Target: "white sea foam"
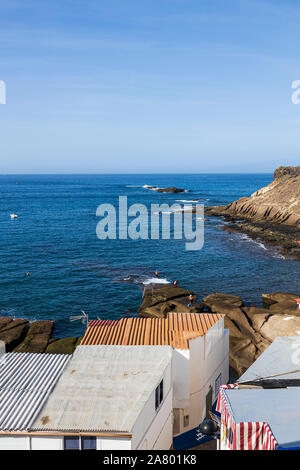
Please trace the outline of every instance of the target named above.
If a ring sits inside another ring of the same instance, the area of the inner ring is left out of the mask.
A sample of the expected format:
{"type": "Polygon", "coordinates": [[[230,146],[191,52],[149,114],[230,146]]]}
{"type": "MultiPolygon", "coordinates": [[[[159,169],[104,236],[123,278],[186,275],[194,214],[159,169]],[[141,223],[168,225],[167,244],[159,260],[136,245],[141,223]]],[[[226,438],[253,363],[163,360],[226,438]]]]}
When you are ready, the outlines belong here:
{"type": "Polygon", "coordinates": [[[178,199],[175,201],[185,203],[190,203],[194,204],[193,203],[195,204],[199,202],[199,201],[198,199],[190,200],[186,200],[182,199],[180,200],[178,199]]]}
{"type": "Polygon", "coordinates": [[[165,278],[149,278],[144,281],[143,282],[144,285],[157,284],[168,284],[172,283],[165,278]]]}
{"type": "MultiPolygon", "coordinates": [[[[261,241],[253,239],[246,234],[239,234],[238,237],[239,238],[242,240],[255,245],[258,246],[265,251],[267,251],[273,258],[280,259],[284,259],[286,258],[275,250],[271,248],[272,249],[267,248],[261,241]]],[[[231,238],[230,240],[235,240],[231,238]]]]}

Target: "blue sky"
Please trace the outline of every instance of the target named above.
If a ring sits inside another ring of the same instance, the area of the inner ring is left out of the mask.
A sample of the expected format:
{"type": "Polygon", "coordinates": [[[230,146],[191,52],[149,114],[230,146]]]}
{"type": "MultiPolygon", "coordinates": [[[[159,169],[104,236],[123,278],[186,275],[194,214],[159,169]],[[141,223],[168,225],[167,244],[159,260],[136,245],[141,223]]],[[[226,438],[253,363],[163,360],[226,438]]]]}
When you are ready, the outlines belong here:
{"type": "Polygon", "coordinates": [[[282,164],[299,164],[300,130],[300,107],[291,103],[291,82],[300,78],[300,57],[299,46],[300,2],[296,0],[25,0],[0,0],[0,79],[5,81],[7,88],[7,104],[0,106],[0,173],[59,173],[104,172],[108,173],[215,172],[270,172],[282,164]]]}

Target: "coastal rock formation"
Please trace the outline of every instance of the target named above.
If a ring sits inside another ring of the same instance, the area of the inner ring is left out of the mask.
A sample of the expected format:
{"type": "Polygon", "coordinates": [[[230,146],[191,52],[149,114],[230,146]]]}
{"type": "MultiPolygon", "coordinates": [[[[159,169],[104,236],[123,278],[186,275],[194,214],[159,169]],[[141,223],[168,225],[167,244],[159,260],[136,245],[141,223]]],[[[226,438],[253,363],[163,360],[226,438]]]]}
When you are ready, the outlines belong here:
{"type": "Polygon", "coordinates": [[[244,304],[240,296],[237,296],[229,294],[219,293],[215,293],[217,294],[212,294],[202,299],[202,303],[206,306],[214,311],[214,310],[218,304],[225,305],[229,305],[233,307],[240,307],[244,304]]]}
{"type": "Polygon", "coordinates": [[[231,203],[226,206],[221,206],[209,207],[205,209],[206,215],[218,216],[222,216],[226,218],[230,221],[243,220],[249,222],[236,224],[226,228],[228,230],[246,233],[254,238],[260,238],[270,244],[282,247],[285,255],[289,254],[293,259],[300,259],[300,212],[300,166],[296,167],[281,167],[276,170],[274,174],[274,180],[267,186],[257,191],[249,197],[244,197],[231,203]]]}
{"type": "Polygon", "coordinates": [[[164,318],[170,312],[203,312],[203,305],[196,302],[196,297],[192,291],[176,286],[168,286],[151,288],[145,289],[142,303],[138,310],[140,317],[153,317],[164,318]],[[189,296],[193,295],[192,307],[187,307],[190,303],[189,296]]]}
{"type": "Polygon", "coordinates": [[[184,189],[173,187],[161,188],[154,186],[145,185],[145,188],[151,190],[161,193],[172,193],[174,194],[186,192],[186,190],[184,189]]]}
{"type": "Polygon", "coordinates": [[[226,328],[230,330],[230,364],[240,377],[271,343],[277,336],[298,336],[298,331],[300,331],[300,310],[295,300],[299,295],[283,293],[273,293],[271,294],[263,294],[262,298],[264,305],[268,304],[269,308],[259,308],[255,306],[248,307],[242,304],[240,297],[224,294],[214,294],[204,298],[202,302],[212,313],[220,313],[225,315],[224,323],[226,328]]]}
{"type": "Polygon", "coordinates": [[[268,306],[284,302],[288,302],[292,301],[294,303],[295,299],[298,298],[296,294],[285,293],[275,292],[277,293],[265,294],[263,292],[262,296],[263,304],[266,306],[268,306]]]}
{"type": "Polygon", "coordinates": [[[5,346],[6,352],[15,352],[44,353],[71,354],[74,352],[75,348],[80,342],[82,338],[66,338],[59,340],[51,338],[53,330],[54,322],[52,321],[35,321],[30,323],[27,319],[15,319],[8,317],[0,317],[0,340],[4,342],[5,346]]]}
{"type": "Polygon", "coordinates": [[[30,324],[27,332],[21,344],[14,348],[14,352],[22,352],[41,353],[45,352],[46,349],[53,330],[54,322],[52,321],[35,321],[30,324]]]}
{"type": "Polygon", "coordinates": [[[160,288],[148,289],[145,293],[139,312],[140,316],[164,318],[168,312],[197,312],[201,314],[204,310],[213,313],[223,314],[225,327],[229,329],[230,335],[230,365],[240,377],[277,336],[298,336],[297,331],[300,331],[300,311],[295,300],[300,295],[276,292],[278,293],[262,294],[263,305],[269,307],[246,306],[240,296],[222,293],[216,293],[204,297],[200,303],[196,303],[196,296],[193,294],[193,307],[188,307],[190,291],[176,286],[165,286],[160,288]]]}
{"type": "Polygon", "coordinates": [[[13,319],[5,317],[0,317],[0,341],[3,341],[6,347],[6,351],[9,352],[11,351],[21,343],[25,337],[29,327],[29,321],[22,319],[13,319]]]}
{"type": "Polygon", "coordinates": [[[176,194],[177,193],[181,193],[185,192],[185,190],[180,188],[172,187],[169,187],[165,188],[156,188],[155,190],[160,193],[172,193],[176,194]]]}
{"type": "Polygon", "coordinates": [[[73,354],[73,353],[75,349],[80,343],[82,339],[82,337],[66,337],[68,338],[56,339],[54,338],[50,340],[46,350],[45,352],[47,353],[58,354],[73,354]]]}

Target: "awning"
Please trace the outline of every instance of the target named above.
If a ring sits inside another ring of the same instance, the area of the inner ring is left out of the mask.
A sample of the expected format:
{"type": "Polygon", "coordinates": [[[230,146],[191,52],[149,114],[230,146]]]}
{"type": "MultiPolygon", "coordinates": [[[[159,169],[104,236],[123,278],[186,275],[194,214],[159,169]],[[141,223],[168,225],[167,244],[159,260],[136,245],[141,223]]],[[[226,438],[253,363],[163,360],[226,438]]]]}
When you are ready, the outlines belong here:
{"type": "MultiPolygon", "coordinates": [[[[230,403],[225,390],[238,388],[237,384],[221,386],[219,393],[217,406],[216,410],[221,414],[222,427],[220,439],[225,445],[227,450],[276,450],[278,444],[268,424],[269,423],[256,421],[250,422],[246,421],[240,422],[236,422],[234,416],[230,403]]],[[[240,392],[236,389],[236,393],[243,393],[242,389],[240,392]]]]}

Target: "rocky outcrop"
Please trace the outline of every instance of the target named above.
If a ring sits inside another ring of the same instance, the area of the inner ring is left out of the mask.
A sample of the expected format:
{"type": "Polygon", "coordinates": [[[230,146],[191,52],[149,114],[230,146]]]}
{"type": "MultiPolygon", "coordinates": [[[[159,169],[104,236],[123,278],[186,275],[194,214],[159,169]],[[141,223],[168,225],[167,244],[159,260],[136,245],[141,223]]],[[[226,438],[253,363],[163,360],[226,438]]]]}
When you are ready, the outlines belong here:
{"type": "Polygon", "coordinates": [[[237,296],[229,294],[219,293],[215,293],[217,294],[212,294],[202,299],[202,303],[209,308],[214,312],[218,305],[219,304],[224,305],[222,306],[228,305],[232,307],[241,307],[243,304],[242,298],[239,296],[237,296]]]}
{"type": "Polygon", "coordinates": [[[186,190],[184,189],[173,187],[161,188],[156,186],[152,186],[146,185],[145,188],[151,190],[161,193],[172,193],[174,194],[186,192],[186,190]]]}
{"type": "Polygon", "coordinates": [[[271,343],[278,336],[298,336],[297,331],[300,331],[300,311],[295,300],[300,295],[276,292],[278,293],[262,294],[263,307],[251,306],[246,306],[240,296],[222,293],[211,294],[202,299],[201,303],[196,302],[196,296],[190,291],[176,286],[166,286],[158,288],[146,290],[139,312],[141,316],[150,317],[165,317],[167,313],[174,312],[186,313],[191,312],[200,313],[204,311],[223,314],[225,327],[229,329],[230,335],[230,366],[234,369],[238,376],[242,375],[250,366],[271,343]],[[188,307],[190,294],[193,294],[193,307],[188,307]]]}
{"type": "Polygon", "coordinates": [[[300,310],[295,300],[299,295],[283,293],[278,293],[263,294],[262,298],[264,305],[268,305],[269,308],[261,308],[254,306],[248,307],[243,304],[240,297],[226,294],[213,294],[203,299],[202,302],[211,312],[225,315],[224,323],[226,328],[230,330],[230,364],[240,377],[271,343],[277,336],[298,336],[298,331],[300,331],[300,310]]]}
{"type": "Polygon", "coordinates": [[[30,325],[25,337],[23,339],[21,343],[15,349],[14,347],[14,352],[22,352],[41,353],[45,352],[46,349],[53,330],[54,322],[52,321],[33,321],[30,325]]]}
{"type": "Polygon", "coordinates": [[[171,285],[173,286],[167,286],[145,289],[142,303],[138,310],[140,317],[153,317],[164,318],[170,312],[199,312],[203,311],[203,305],[196,302],[196,297],[192,291],[180,287],[171,285]],[[191,303],[189,296],[193,295],[193,299],[191,303]],[[188,307],[189,303],[193,306],[188,307]]]}
{"type": "Polygon", "coordinates": [[[288,302],[293,302],[293,304],[295,304],[295,300],[297,297],[298,299],[297,294],[291,293],[285,293],[278,292],[274,293],[268,294],[263,293],[262,296],[263,304],[266,306],[275,305],[279,303],[288,302]]]}
{"type": "Polygon", "coordinates": [[[160,193],[172,193],[176,194],[177,193],[181,193],[185,192],[185,190],[180,188],[172,187],[169,187],[165,188],[156,188],[155,190],[160,193]]]}
{"type": "Polygon", "coordinates": [[[47,348],[45,352],[47,353],[58,354],[73,354],[73,353],[75,349],[80,343],[82,339],[82,337],[68,337],[66,338],[58,339],[54,339],[54,338],[50,341],[47,348]]]}
{"type": "Polygon", "coordinates": [[[6,352],[20,352],[41,353],[45,352],[50,340],[52,334],[54,323],[53,321],[38,321],[30,322],[25,319],[15,319],[8,317],[0,317],[0,341],[4,341],[6,352]]]}
{"type": "Polygon", "coordinates": [[[0,317],[0,341],[4,342],[7,352],[11,351],[21,343],[25,337],[29,327],[29,321],[22,319],[13,319],[5,317],[0,317]]]}
{"type": "Polygon", "coordinates": [[[231,203],[226,206],[209,207],[205,209],[206,215],[219,216],[223,216],[229,220],[248,221],[247,223],[242,222],[226,228],[227,230],[238,231],[246,233],[254,238],[259,238],[273,245],[277,245],[285,249],[284,255],[288,254],[295,259],[300,259],[300,213],[300,166],[298,167],[281,167],[276,170],[274,174],[274,181],[267,186],[257,191],[249,197],[244,197],[231,203]]]}

